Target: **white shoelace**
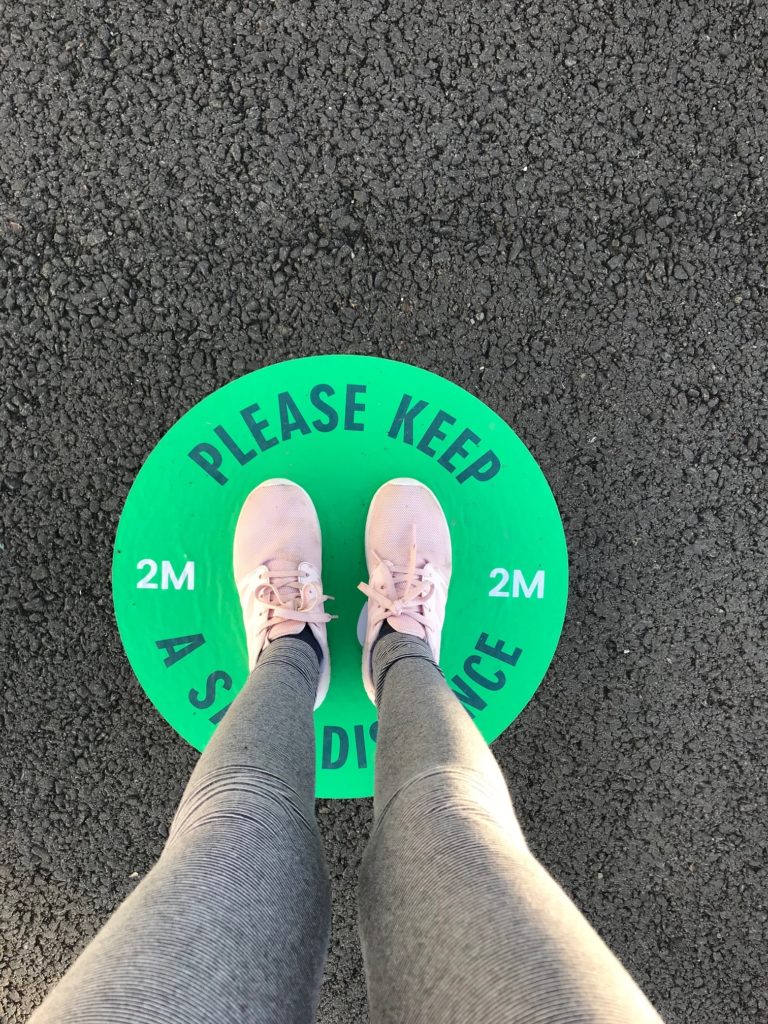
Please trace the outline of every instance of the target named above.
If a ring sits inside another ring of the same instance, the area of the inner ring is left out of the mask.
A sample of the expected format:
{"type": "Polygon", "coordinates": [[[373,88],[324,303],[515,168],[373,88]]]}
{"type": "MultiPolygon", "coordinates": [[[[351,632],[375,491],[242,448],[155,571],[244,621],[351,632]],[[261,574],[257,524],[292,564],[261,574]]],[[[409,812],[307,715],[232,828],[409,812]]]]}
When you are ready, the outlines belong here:
{"type": "Polygon", "coordinates": [[[268,579],[264,581],[259,570],[255,570],[244,577],[239,586],[239,593],[246,618],[252,614],[256,603],[268,609],[267,630],[278,621],[288,621],[319,624],[329,622],[335,617],[322,610],[325,600],[334,600],[331,596],[323,594],[318,583],[310,581],[303,583],[299,581],[298,566],[285,566],[271,568],[267,565],[268,579]]]}
{"type": "Polygon", "coordinates": [[[408,565],[402,566],[396,565],[381,558],[374,552],[380,566],[384,565],[387,569],[389,578],[384,585],[385,589],[378,590],[369,583],[360,583],[358,587],[376,606],[376,620],[403,615],[412,619],[423,627],[427,625],[427,619],[420,610],[431,597],[434,592],[434,584],[424,579],[424,568],[416,567],[417,553],[416,543],[410,545],[408,565]]]}

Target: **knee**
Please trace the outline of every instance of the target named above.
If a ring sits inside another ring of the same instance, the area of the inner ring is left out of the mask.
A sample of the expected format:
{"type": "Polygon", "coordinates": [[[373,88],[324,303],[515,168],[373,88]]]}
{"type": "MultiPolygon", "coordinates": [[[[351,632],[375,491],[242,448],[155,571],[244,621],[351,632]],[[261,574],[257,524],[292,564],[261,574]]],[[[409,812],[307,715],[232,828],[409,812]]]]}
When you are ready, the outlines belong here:
{"type": "Polygon", "coordinates": [[[233,839],[264,831],[276,836],[283,832],[304,831],[316,835],[317,828],[313,813],[308,815],[299,795],[288,786],[284,780],[264,769],[253,766],[232,765],[219,767],[192,781],[184,795],[175,816],[169,834],[168,847],[181,837],[201,829],[218,829],[224,826],[233,839]]]}
{"type": "Polygon", "coordinates": [[[377,817],[362,867],[365,879],[373,862],[391,861],[386,851],[392,849],[395,859],[398,851],[411,854],[425,861],[442,856],[444,852],[478,845],[483,848],[491,845],[528,854],[528,848],[516,817],[506,785],[494,778],[470,769],[449,766],[433,769],[408,781],[393,794],[377,817]]]}
{"type": "Polygon", "coordinates": [[[458,819],[483,820],[502,826],[517,824],[509,792],[502,776],[456,765],[435,766],[406,781],[391,797],[377,820],[376,827],[397,807],[400,814],[413,824],[449,822],[458,819]]]}

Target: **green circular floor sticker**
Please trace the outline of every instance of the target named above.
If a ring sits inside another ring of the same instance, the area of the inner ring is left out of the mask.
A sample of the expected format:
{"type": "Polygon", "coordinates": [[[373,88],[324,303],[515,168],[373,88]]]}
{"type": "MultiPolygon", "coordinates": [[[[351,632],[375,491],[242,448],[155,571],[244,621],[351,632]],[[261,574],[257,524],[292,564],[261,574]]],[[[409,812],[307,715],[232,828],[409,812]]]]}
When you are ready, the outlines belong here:
{"type": "Polygon", "coordinates": [[[440,499],[452,531],[453,567],[440,662],[448,682],[489,743],[513,721],[536,690],[554,654],[563,623],[567,596],[567,552],[558,509],[541,469],[511,428],[483,403],[448,380],[404,363],[359,356],[325,356],[282,362],[237,379],[201,401],[171,428],[147,458],[128,496],[117,532],[113,564],[113,596],[120,635],[136,676],[159,713],[195,748],[203,749],[247,678],[246,644],[238,595],[232,575],[232,541],[239,510],[250,491],[267,478],[286,477],[300,484],[313,498],[323,530],[324,591],[336,598],[328,610],[339,616],[327,626],[333,671],[328,697],[315,713],[318,797],[360,797],[372,795],[378,717],[362,686],[356,625],[365,597],[355,588],[366,576],[363,535],[369,501],[380,486],[393,477],[412,476],[426,483],[440,499]]]}

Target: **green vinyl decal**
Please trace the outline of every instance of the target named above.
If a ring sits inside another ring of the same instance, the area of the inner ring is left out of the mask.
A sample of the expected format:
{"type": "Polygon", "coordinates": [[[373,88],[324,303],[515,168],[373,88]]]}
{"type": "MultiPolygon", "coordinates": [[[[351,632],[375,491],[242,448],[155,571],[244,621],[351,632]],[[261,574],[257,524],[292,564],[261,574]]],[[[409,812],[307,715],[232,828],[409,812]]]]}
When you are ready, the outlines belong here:
{"type": "Polygon", "coordinates": [[[452,536],[453,569],[440,663],[448,683],[489,743],[514,720],[538,687],[553,656],[566,612],[568,573],[565,540],[557,506],[542,471],[510,426],[477,398],[443,378],[407,364],[363,356],[321,356],[279,363],[238,378],[202,400],[176,423],[150,453],[131,488],[118,526],[113,561],[113,598],[120,635],[132,667],[151,702],[179,734],[202,751],[247,679],[246,644],[240,605],[232,573],[232,541],[239,510],[250,491],[267,478],[284,477],[299,483],[315,501],[323,532],[323,587],[335,600],[329,609],[339,617],[328,625],[332,672],[329,694],[315,714],[318,797],[340,798],[372,795],[378,716],[361,683],[361,651],[355,630],[364,597],[356,588],[367,576],[362,538],[369,501],[380,485],[394,477],[413,476],[431,487],[445,510],[452,536]]]}

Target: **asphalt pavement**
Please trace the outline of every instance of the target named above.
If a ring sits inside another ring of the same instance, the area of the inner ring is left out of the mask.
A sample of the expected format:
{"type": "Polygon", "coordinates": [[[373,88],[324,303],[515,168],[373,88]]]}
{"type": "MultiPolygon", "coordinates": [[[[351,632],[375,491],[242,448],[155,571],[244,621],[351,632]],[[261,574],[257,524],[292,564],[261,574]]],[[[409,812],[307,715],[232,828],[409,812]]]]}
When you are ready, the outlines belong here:
{"type": "MultiPolygon", "coordinates": [[[[767,1020],[765,588],[766,204],[768,3],[676,0],[540,0],[516,5],[400,0],[368,3],[141,0],[7,0],[0,12],[0,669],[0,931],[0,1016],[21,1023],[159,854],[176,803],[197,756],[155,713],[132,675],[117,636],[109,594],[111,549],[121,505],[144,458],[177,417],[224,382],[271,362],[307,354],[355,351],[417,363],[471,390],[512,424],[546,472],[563,514],[572,571],[570,604],[559,651],[533,702],[495,745],[532,847],[635,975],[670,1024],[737,1024],[767,1020]]],[[[319,803],[334,896],[334,931],[319,1015],[322,1024],[350,1024],[368,1019],[354,907],[356,876],[371,821],[370,800],[319,803]]]]}

